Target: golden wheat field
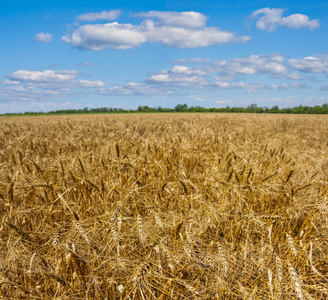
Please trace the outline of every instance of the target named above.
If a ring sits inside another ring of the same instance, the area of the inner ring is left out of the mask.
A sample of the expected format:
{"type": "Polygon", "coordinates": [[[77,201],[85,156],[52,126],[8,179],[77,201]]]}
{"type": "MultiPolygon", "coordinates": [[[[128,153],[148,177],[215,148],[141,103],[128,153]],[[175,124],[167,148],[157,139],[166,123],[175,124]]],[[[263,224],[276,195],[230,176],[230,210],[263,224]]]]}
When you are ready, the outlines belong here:
{"type": "Polygon", "coordinates": [[[299,116],[232,114],[139,114],[135,115],[107,115],[24,117],[0,118],[0,299],[290,299],[326,299],[328,295],[328,185],[328,118],[324,116],[299,116]]]}

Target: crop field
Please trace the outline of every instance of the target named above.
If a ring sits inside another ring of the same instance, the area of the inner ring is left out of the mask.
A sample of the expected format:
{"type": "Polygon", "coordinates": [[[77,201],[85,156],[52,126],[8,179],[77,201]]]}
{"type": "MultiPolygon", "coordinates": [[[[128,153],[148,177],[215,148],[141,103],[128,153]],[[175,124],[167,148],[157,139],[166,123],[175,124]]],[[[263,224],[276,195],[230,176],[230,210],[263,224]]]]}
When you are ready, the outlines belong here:
{"type": "Polygon", "coordinates": [[[324,116],[231,114],[137,114],[133,115],[106,115],[27,117],[2,117],[0,123],[0,299],[328,299],[328,118],[324,116]]]}

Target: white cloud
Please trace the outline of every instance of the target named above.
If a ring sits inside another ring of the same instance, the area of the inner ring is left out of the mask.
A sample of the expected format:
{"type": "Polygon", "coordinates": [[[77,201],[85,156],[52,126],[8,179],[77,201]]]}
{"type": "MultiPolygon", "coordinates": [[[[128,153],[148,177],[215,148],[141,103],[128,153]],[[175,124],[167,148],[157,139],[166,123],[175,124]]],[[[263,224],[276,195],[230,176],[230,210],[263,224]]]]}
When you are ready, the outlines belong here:
{"type": "Polygon", "coordinates": [[[105,86],[104,82],[100,81],[92,81],[84,80],[80,80],[79,82],[81,86],[81,87],[88,88],[104,87],[105,86]]]}
{"type": "Polygon", "coordinates": [[[251,18],[255,19],[258,18],[256,23],[256,27],[261,30],[274,31],[276,30],[277,26],[283,26],[289,28],[293,28],[297,29],[301,27],[306,27],[312,30],[316,29],[320,26],[318,20],[310,20],[308,16],[303,14],[298,14],[300,13],[290,15],[286,17],[282,17],[284,11],[286,11],[285,9],[275,8],[270,8],[266,7],[268,8],[263,8],[255,11],[251,14],[251,18]]]}
{"type": "Polygon", "coordinates": [[[168,70],[164,70],[151,76],[146,79],[146,82],[152,84],[158,84],[170,86],[181,87],[199,88],[202,86],[207,85],[208,80],[204,77],[210,75],[202,70],[198,69],[194,69],[186,66],[181,65],[177,65],[172,68],[168,70]]]}
{"type": "MultiPolygon", "coordinates": [[[[108,89],[101,89],[98,93],[106,95],[120,95],[127,96],[144,95],[175,94],[184,90],[234,90],[238,89],[243,90],[247,93],[256,93],[262,90],[280,90],[307,89],[311,87],[304,83],[300,82],[291,82],[295,80],[303,80],[310,77],[294,72],[296,70],[314,72],[324,71],[327,66],[328,55],[322,55],[320,57],[307,57],[302,60],[286,60],[282,54],[270,54],[268,55],[254,55],[226,60],[219,60],[211,62],[207,59],[181,59],[174,61],[182,64],[175,65],[169,69],[165,69],[149,75],[142,84],[132,83],[124,85],[116,85],[108,89]],[[251,74],[257,79],[257,75],[265,75],[270,78],[275,80],[289,80],[289,82],[274,83],[260,82],[247,83],[247,79],[251,74]],[[187,66],[181,63],[193,62],[194,64],[187,66]]],[[[326,90],[327,86],[322,86],[321,90],[326,90]]]]}
{"type": "MultiPolygon", "coordinates": [[[[251,75],[266,75],[275,79],[303,80],[307,77],[297,73],[289,73],[290,69],[283,55],[279,54],[271,54],[269,55],[254,55],[228,60],[219,60],[212,62],[208,60],[197,60],[198,63],[192,66],[188,66],[180,64],[150,75],[145,80],[148,92],[150,87],[163,88],[169,88],[175,91],[179,89],[201,89],[205,90],[216,89],[242,89],[249,93],[258,92],[263,89],[279,90],[296,89],[304,89],[310,87],[303,83],[298,83],[264,84],[259,82],[251,83],[247,83],[241,78],[251,75]]],[[[177,62],[188,62],[191,60],[185,59],[181,59],[177,62]]],[[[116,86],[115,89],[119,89],[121,94],[122,86],[116,86]]]]}
{"type": "Polygon", "coordinates": [[[211,85],[213,88],[224,89],[243,89],[247,92],[245,93],[256,93],[260,91],[258,90],[265,88],[265,87],[263,84],[257,83],[248,84],[244,82],[225,82],[220,80],[220,78],[213,78],[216,79],[211,85]]]}
{"type": "Polygon", "coordinates": [[[41,33],[36,34],[35,39],[34,37],[34,41],[38,42],[49,43],[52,41],[53,35],[48,33],[41,32],[41,33]]]}
{"type": "Polygon", "coordinates": [[[297,89],[307,89],[311,87],[303,83],[291,83],[289,84],[290,88],[297,89]]]}
{"type": "Polygon", "coordinates": [[[288,64],[293,68],[306,73],[328,73],[328,54],[323,54],[316,57],[310,56],[300,59],[289,59],[288,64]]]}
{"type": "Polygon", "coordinates": [[[235,75],[242,74],[240,75],[263,74],[272,75],[287,74],[287,68],[284,63],[284,57],[279,54],[273,54],[271,55],[252,55],[240,58],[235,58],[231,60],[218,60],[212,63],[210,68],[212,72],[216,72],[222,75],[235,75]]]}
{"type": "Polygon", "coordinates": [[[155,22],[148,20],[150,21],[145,22],[146,26],[146,37],[149,42],[154,42],[176,48],[190,48],[205,47],[217,44],[224,44],[234,42],[246,42],[251,38],[246,36],[240,37],[235,37],[232,32],[224,31],[216,27],[192,28],[188,28],[168,26],[156,26],[155,22]]]}
{"type": "Polygon", "coordinates": [[[193,63],[200,64],[205,63],[211,61],[207,58],[205,59],[199,58],[191,58],[187,59],[178,59],[171,61],[172,64],[176,64],[193,63]]]}
{"type": "Polygon", "coordinates": [[[13,80],[18,82],[41,83],[67,82],[68,81],[74,79],[78,73],[77,71],[71,71],[65,70],[59,71],[47,70],[40,72],[42,71],[37,71],[19,70],[9,75],[10,80],[13,80]]]}
{"type": "Polygon", "coordinates": [[[263,30],[274,31],[282,17],[283,9],[271,8],[273,9],[267,8],[263,8],[253,12],[250,17],[256,19],[259,15],[263,15],[257,20],[256,27],[261,30],[263,30]]]}
{"type": "Polygon", "coordinates": [[[58,97],[72,90],[90,88],[100,88],[106,85],[101,81],[78,80],[77,78],[78,72],[74,70],[62,70],[58,71],[48,70],[40,71],[18,70],[7,76],[8,78],[3,81],[0,86],[2,97],[0,94],[0,99],[5,100],[5,95],[8,99],[25,100],[42,100],[42,97],[58,97]]]}
{"type": "Polygon", "coordinates": [[[170,86],[196,88],[196,89],[207,84],[207,80],[203,78],[196,76],[184,75],[186,76],[174,76],[167,74],[156,74],[158,75],[153,75],[146,79],[146,82],[149,83],[154,84],[158,84],[170,86]]]}
{"type": "Polygon", "coordinates": [[[220,80],[215,81],[212,85],[213,87],[221,89],[230,88],[231,86],[231,84],[227,82],[220,80]]]}
{"type": "MultiPolygon", "coordinates": [[[[154,85],[164,87],[198,89],[244,89],[248,93],[254,93],[265,87],[263,84],[255,83],[249,84],[242,82],[236,82],[234,76],[215,76],[211,80],[211,75],[218,71],[217,66],[213,67],[208,67],[203,69],[200,67],[191,68],[183,65],[177,65],[168,70],[163,70],[146,78],[146,82],[150,85],[154,85]]],[[[242,70],[234,68],[229,71],[227,68],[221,69],[221,75],[230,72],[235,75],[242,70]]],[[[242,72],[246,71],[243,66],[242,72]]],[[[256,71],[247,73],[248,74],[252,74],[256,71]]]]}
{"type": "Polygon", "coordinates": [[[277,90],[283,90],[288,89],[289,85],[288,87],[288,84],[284,83],[277,85],[276,84],[272,84],[270,87],[270,89],[277,90]]]}
{"type": "Polygon", "coordinates": [[[279,90],[296,89],[306,89],[311,87],[303,83],[292,83],[288,84],[286,83],[282,83],[280,84],[273,84],[269,86],[269,89],[275,90],[279,90]]]}
{"type": "Polygon", "coordinates": [[[317,29],[320,25],[318,20],[310,20],[308,16],[301,14],[294,14],[287,17],[282,18],[279,24],[280,25],[289,28],[295,28],[297,29],[301,27],[307,27],[311,30],[317,29]]]}
{"type": "Polygon", "coordinates": [[[98,94],[105,95],[127,96],[148,96],[152,95],[165,96],[169,95],[174,94],[174,92],[170,90],[160,88],[145,84],[141,84],[133,83],[132,82],[125,85],[116,85],[110,88],[106,89],[100,89],[98,94]]]}
{"type": "Polygon", "coordinates": [[[200,13],[192,12],[150,12],[137,14],[147,18],[140,25],[124,24],[120,24],[116,22],[104,24],[84,25],[79,27],[71,34],[62,37],[62,40],[70,44],[75,47],[98,51],[108,48],[117,49],[127,49],[137,47],[144,43],[157,43],[177,48],[189,48],[204,47],[217,44],[235,43],[237,42],[241,43],[246,42],[252,38],[247,36],[236,37],[234,33],[222,30],[217,27],[206,27],[206,17],[200,13]],[[149,18],[155,18],[157,21],[151,19],[149,18]]]}
{"type": "Polygon", "coordinates": [[[117,9],[119,10],[103,11],[99,13],[89,13],[83,14],[78,16],[77,19],[84,21],[106,20],[114,20],[118,18],[122,13],[121,10],[117,9]]]}
{"type": "Polygon", "coordinates": [[[303,80],[307,78],[306,76],[298,74],[299,73],[291,73],[286,76],[288,79],[299,80],[303,80]]]}
{"type": "Polygon", "coordinates": [[[113,23],[89,25],[82,26],[75,30],[71,36],[65,36],[61,38],[65,41],[76,47],[97,51],[103,50],[107,48],[118,49],[125,49],[134,48],[139,46],[143,43],[147,41],[145,34],[140,28],[140,27],[129,24],[120,24],[115,22],[113,23]]]}
{"type": "Polygon", "coordinates": [[[136,14],[134,16],[139,16],[148,19],[156,19],[158,25],[163,26],[181,27],[186,28],[202,28],[206,26],[207,17],[201,13],[192,11],[182,12],[173,12],[175,11],[168,12],[154,11],[145,12],[136,14]]]}
{"type": "Polygon", "coordinates": [[[228,104],[232,102],[231,100],[216,100],[215,103],[219,105],[226,104],[228,104]]]}
{"type": "Polygon", "coordinates": [[[5,86],[1,86],[0,84],[0,102],[24,101],[28,101],[45,100],[49,98],[54,98],[59,96],[60,92],[58,91],[46,90],[36,90],[24,88],[23,86],[13,87],[5,86]]]}
{"type": "Polygon", "coordinates": [[[18,81],[16,81],[7,79],[2,82],[1,83],[5,85],[17,85],[21,83],[18,81]]]}
{"type": "Polygon", "coordinates": [[[200,76],[209,75],[204,71],[199,69],[191,68],[186,66],[180,65],[175,65],[174,67],[167,71],[165,71],[173,74],[190,75],[195,75],[200,76]]]}

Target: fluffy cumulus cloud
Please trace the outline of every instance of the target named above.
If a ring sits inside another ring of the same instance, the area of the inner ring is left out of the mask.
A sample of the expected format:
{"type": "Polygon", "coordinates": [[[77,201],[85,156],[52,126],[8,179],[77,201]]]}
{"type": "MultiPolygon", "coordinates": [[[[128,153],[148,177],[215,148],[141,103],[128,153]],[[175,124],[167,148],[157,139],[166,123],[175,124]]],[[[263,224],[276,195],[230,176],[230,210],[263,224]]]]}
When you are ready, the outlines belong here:
{"type": "Polygon", "coordinates": [[[252,39],[248,36],[236,37],[234,33],[222,30],[217,27],[206,27],[206,17],[202,14],[195,12],[162,12],[153,11],[145,13],[141,13],[134,15],[145,18],[139,25],[127,24],[121,24],[117,22],[102,24],[88,24],[81,26],[73,31],[70,35],[63,36],[62,40],[70,44],[75,47],[98,51],[108,48],[119,49],[127,49],[137,47],[144,43],[157,43],[177,48],[189,48],[204,47],[217,44],[222,44],[238,42],[242,43],[252,39]]]}
{"type": "Polygon", "coordinates": [[[253,19],[257,19],[256,26],[258,29],[263,30],[272,31],[276,30],[277,26],[284,26],[284,27],[297,29],[301,27],[306,27],[312,30],[316,29],[320,26],[318,20],[311,20],[307,15],[296,13],[298,14],[293,14],[283,18],[283,13],[287,10],[278,8],[263,8],[253,12],[250,17],[253,19]]]}
{"type": "Polygon", "coordinates": [[[176,48],[188,48],[205,47],[217,44],[222,44],[234,42],[245,42],[251,38],[247,36],[235,37],[234,33],[222,30],[216,27],[192,28],[183,27],[167,26],[157,26],[153,21],[149,20],[150,21],[145,22],[146,28],[145,32],[146,32],[147,41],[154,42],[176,48]]]}
{"type": "Polygon", "coordinates": [[[41,33],[36,34],[35,39],[34,37],[34,41],[38,42],[49,43],[52,41],[53,37],[53,35],[48,33],[41,32],[41,33]]]}
{"type": "Polygon", "coordinates": [[[115,22],[113,23],[101,24],[89,25],[91,24],[84,25],[80,27],[73,32],[71,36],[64,36],[62,39],[66,42],[76,47],[97,51],[99,51],[107,48],[120,49],[125,49],[134,48],[139,46],[143,43],[147,41],[145,34],[136,26],[129,24],[120,24],[115,22]]]}
{"type": "Polygon", "coordinates": [[[109,20],[111,21],[116,19],[120,16],[122,12],[118,9],[119,10],[103,11],[99,13],[89,13],[83,14],[78,16],[77,19],[83,21],[88,21],[105,20],[109,20]]]}
{"type": "Polygon", "coordinates": [[[66,92],[76,89],[93,88],[101,88],[106,85],[101,81],[96,81],[82,80],[76,79],[79,73],[74,70],[62,70],[58,71],[48,70],[40,71],[18,70],[7,76],[7,78],[1,83],[0,87],[4,95],[4,93],[10,98],[14,98],[20,100],[33,100],[42,99],[42,95],[47,98],[59,96],[66,92]]]}
{"type": "Polygon", "coordinates": [[[65,70],[59,71],[47,70],[40,72],[42,71],[38,71],[18,70],[20,71],[16,71],[8,76],[10,80],[15,82],[22,83],[36,84],[45,83],[61,83],[70,81],[74,79],[78,73],[77,71],[73,71],[65,70]]]}
{"type": "Polygon", "coordinates": [[[168,12],[152,11],[136,14],[134,15],[148,19],[155,19],[157,24],[161,26],[167,26],[187,28],[201,28],[205,27],[207,19],[205,15],[201,13],[192,11],[184,12],[168,12]]]}

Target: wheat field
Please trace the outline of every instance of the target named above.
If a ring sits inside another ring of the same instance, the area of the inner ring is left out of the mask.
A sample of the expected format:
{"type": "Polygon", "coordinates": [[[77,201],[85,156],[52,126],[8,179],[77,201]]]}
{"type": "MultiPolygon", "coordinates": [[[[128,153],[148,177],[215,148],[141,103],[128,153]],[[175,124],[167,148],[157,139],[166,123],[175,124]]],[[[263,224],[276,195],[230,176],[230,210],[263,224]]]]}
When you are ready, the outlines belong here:
{"type": "Polygon", "coordinates": [[[303,116],[236,114],[138,114],[134,115],[103,115],[0,118],[0,147],[0,299],[326,299],[328,295],[328,227],[327,178],[328,162],[328,120],[326,116],[303,116]]]}

